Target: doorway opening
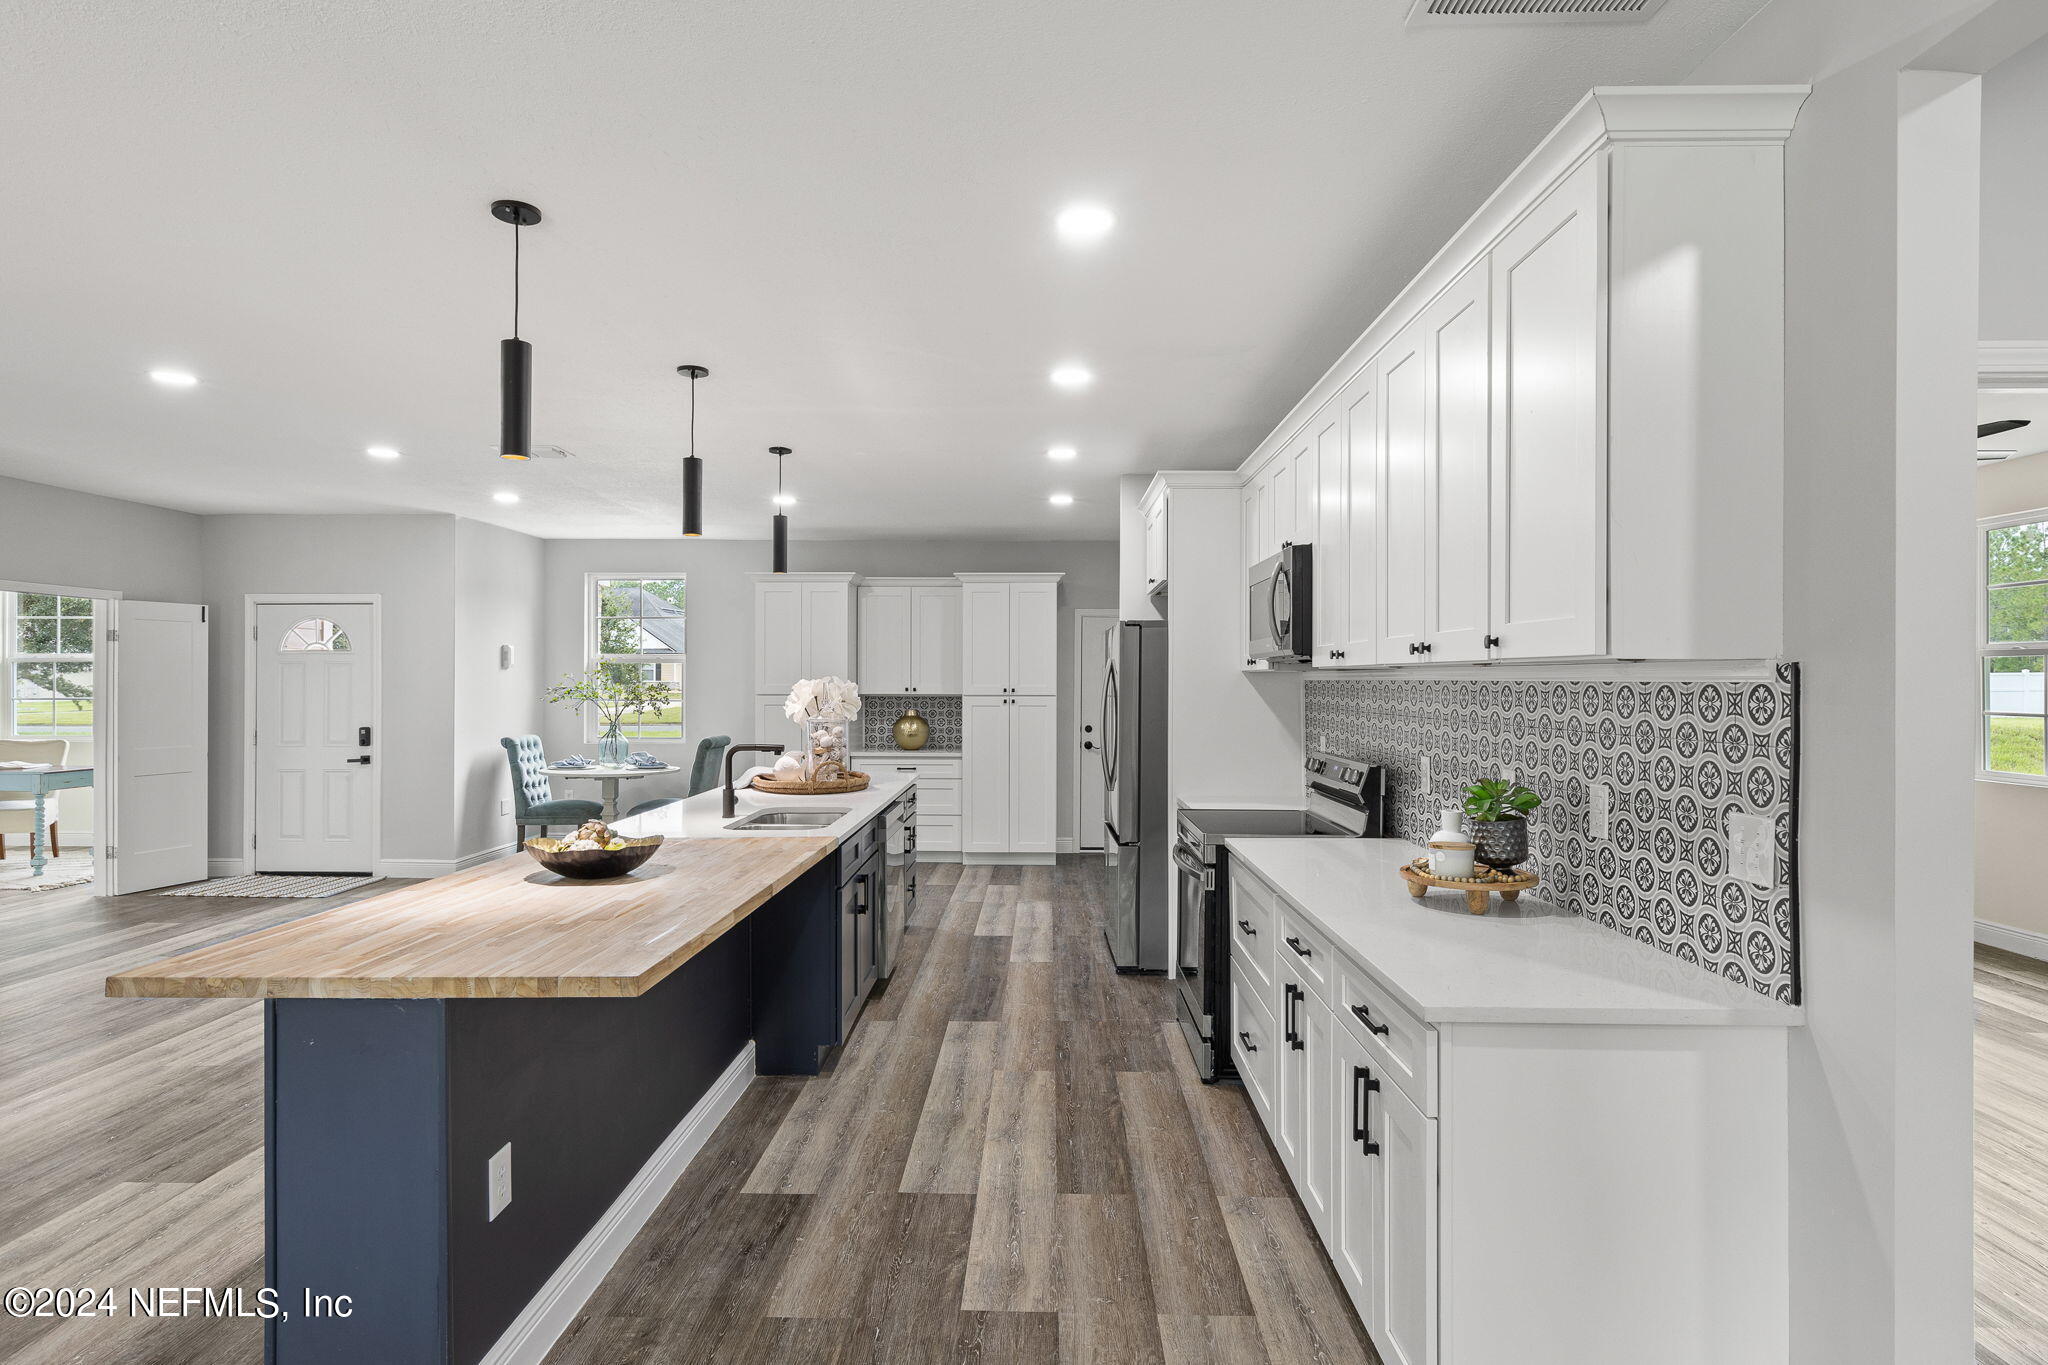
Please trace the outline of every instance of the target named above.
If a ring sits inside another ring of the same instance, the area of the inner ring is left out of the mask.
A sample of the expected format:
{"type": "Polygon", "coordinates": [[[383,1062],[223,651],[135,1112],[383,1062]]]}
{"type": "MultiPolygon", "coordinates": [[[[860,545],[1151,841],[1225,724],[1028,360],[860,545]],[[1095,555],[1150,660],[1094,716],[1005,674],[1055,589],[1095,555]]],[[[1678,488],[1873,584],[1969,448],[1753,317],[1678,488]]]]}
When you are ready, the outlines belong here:
{"type": "Polygon", "coordinates": [[[106,789],[101,774],[104,660],[108,614],[106,601],[84,592],[0,589],[0,678],[5,680],[8,702],[0,721],[0,891],[34,891],[105,883],[98,852],[109,823],[101,814],[106,789]]]}

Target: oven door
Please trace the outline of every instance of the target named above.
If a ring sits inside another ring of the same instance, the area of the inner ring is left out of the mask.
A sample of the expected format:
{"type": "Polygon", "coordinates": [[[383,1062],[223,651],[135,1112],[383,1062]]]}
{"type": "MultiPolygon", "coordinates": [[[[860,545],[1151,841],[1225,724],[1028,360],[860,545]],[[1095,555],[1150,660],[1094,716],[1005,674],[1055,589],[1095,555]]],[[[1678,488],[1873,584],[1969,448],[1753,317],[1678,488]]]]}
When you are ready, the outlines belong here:
{"type": "Polygon", "coordinates": [[[1207,972],[1209,923],[1212,915],[1211,899],[1214,893],[1214,869],[1204,865],[1197,854],[1185,843],[1176,842],[1173,853],[1177,881],[1176,892],[1178,953],[1177,974],[1180,989],[1199,1018],[1205,1034],[1210,1031],[1207,972]]]}

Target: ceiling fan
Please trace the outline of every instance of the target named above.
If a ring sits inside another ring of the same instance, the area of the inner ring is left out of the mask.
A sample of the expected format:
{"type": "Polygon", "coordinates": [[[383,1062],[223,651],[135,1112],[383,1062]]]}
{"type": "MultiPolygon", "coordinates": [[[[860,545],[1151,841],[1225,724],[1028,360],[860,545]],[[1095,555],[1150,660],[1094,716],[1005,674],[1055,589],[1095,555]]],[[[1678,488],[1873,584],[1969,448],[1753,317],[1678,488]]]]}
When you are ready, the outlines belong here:
{"type": "MultiPolygon", "coordinates": [[[[1977,435],[1979,440],[2029,426],[2031,419],[2003,419],[1978,424],[1977,435]]],[[[2002,461],[2018,454],[2016,449],[1995,450],[1980,450],[1977,454],[1977,462],[1981,463],[2002,461]]]]}

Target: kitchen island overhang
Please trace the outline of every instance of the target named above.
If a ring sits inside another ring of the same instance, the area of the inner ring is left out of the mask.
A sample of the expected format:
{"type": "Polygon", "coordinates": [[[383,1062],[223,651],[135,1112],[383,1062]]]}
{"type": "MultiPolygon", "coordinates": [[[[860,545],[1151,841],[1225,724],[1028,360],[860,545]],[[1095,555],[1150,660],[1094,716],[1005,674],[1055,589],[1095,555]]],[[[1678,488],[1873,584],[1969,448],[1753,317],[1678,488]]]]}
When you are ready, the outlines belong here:
{"type": "Polygon", "coordinates": [[[560,1328],[531,1321],[625,1203],[651,1206],[744,1090],[752,1072],[815,1072],[850,1020],[837,1000],[842,845],[864,846],[879,814],[908,787],[894,783],[848,817],[855,833],[672,839],[631,877],[568,884],[519,855],[108,977],[107,995],[264,998],[266,1052],[266,1279],[287,1311],[266,1324],[266,1358],[275,1362],[476,1362],[516,1327],[552,1336],[560,1328]],[[492,1167],[509,1146],[510,1200],[494,1212],[492,1167]],[[304,1313],[313,1301],[345,1302],[348,1312],[304,1313]]]}

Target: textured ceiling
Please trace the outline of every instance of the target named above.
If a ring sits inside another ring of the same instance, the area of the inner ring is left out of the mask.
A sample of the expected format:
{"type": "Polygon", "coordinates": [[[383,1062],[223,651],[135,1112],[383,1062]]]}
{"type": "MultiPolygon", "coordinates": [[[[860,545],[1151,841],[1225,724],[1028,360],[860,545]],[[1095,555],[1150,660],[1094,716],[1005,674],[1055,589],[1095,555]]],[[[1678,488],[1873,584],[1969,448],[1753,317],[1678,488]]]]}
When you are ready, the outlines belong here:
{"type": "Polygon", "coordinates": [[[776,444],[787,444],[799,536],[1111,537],[1117,473],[1234,464],[1589,85],[1677,81],[1758,6],[1757,0],[1674,0],[1647,25],[1403,29],[1404,0],[1301,0],[1281,6],[1200,0],[1044,0],[1028,5],[667,0],[291,5],[157,0],[91,8],[71,3],[0,7],[0,163],[9,205],[0,227],[0,473],[201,511],[445,510],[548,536],[673,536],[678,525],[686,360],[708,364],[699,424],[711,535],[764,535],[776,444]],[[503,195],[535,201],[548,220],[526,234],[524,334],[535,346],[535,439],[570,447],[574,461],[510,467],[495,459],[497,341],[508,329],[510,231],[486,212],[503,195]],[[1082,196],[1114,206],[1119,230],[1085,254],[1052,239],[1052,212],[1082,196]],[[1085,394],[1050,389],[1047,369],[1075,357],[1100,376],[1085,394]],[[176,393],[143,378],[157,364],[188,367],[205,382],[176,393]],[[1080,460],[1055,466],[1042,453],[1055,441],[1079,446],[1080,460]],[[363,458],[373,442],[401,447],[396,463],[363,458]]]}

